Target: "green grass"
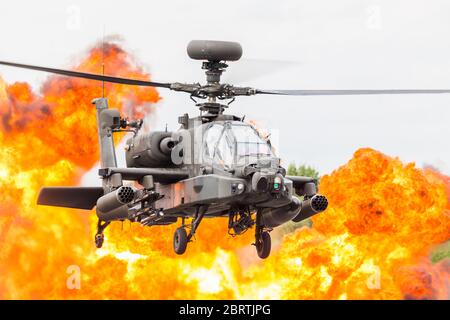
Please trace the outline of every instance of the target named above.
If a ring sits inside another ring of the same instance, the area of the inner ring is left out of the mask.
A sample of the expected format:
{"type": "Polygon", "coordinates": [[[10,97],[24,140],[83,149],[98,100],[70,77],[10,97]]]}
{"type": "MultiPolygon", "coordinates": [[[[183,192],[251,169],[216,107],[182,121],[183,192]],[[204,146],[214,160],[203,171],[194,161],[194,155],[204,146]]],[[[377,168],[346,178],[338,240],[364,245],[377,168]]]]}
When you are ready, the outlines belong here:
{"type": "Polygon", "coordinates": [[[430,260],[433,262],[431,263],[436,263],[450,257],[450,241],[448,241],[439,246],[431,253],[430,260]]]}

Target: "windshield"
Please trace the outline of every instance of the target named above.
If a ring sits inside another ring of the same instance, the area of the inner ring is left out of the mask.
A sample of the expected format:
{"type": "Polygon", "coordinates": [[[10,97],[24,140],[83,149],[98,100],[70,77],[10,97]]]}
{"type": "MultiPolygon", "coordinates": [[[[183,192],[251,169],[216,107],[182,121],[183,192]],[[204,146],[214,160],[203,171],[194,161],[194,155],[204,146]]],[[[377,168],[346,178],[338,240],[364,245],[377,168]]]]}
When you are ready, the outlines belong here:
{"type": "Polygon", "coordinates": [[[233,123],[231,126],[231,130],[235,138],[236,154],[236,161],[235,159],[237,165],[247,165],[255,162],[259,159],[273,156],[270,144],[266,140],[262,139],[258,133],[252,126],[241,123],[233,123]]]}
{"type": "Polygon", "coordinates": [[[222,135],[217,145],[216,150],[214,156],[214,161],[229,170],[233,165],[234,161],[234,146],[232,137],[229,131],[225,130],[222,135]]]}
{"type": "Polygon", "coordinates": [[[224,128],[223,125],[219,124],[213,124],[212,126],[208,128],[204,137],[203,153],[204,161],[209,162],[211,162],[214,157],[216,147],[221,136],[224,128]]]}
{"type": "Polygon", "coordinates": [[[236,140],[237,154],[238,157],[255,156],[268,156],[272,155],[271,149],[269,144],[261,138],[255,129],[250,126],[239,124],[232,125],[232,130],[236,140]]]}
{"type": "Polygon", "coordinates": [[[259,158],[273,155],[270,144],[266,141],[262,139],[254,128],[241,122],[227,122],[222,124],[216,123],[208,127],[204,138],[203,151],[203,158],[205,162],[218,165],[229,169],[235,164],[250,163],[259,158]]]}

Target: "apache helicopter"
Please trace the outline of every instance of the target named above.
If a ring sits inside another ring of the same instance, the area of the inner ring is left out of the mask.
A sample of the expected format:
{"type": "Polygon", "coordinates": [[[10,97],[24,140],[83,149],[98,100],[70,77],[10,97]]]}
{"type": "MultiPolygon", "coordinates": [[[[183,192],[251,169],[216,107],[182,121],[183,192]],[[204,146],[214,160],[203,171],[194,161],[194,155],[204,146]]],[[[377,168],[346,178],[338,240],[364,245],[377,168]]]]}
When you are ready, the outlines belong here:
{"type": "Polygon", "coordinates": [[[118,109],[110,109],[105,98],[93,99],[96,110],[100,157],[99,177],[102,181],[102,187],[43,187],[38,197],[37,204],[91,210],[95,207],[98,221],[95,243],[99,249],[104,241],[103,231],[111,222],[129,220],[147,226],[174,224],[181,218],[181,226],[174,232],[173,247],[176,254],[184,254],[203,218],[228,217],[229,234],[236,236],[255,226],[255,246],[259,258],[268,258],[271,248],[270,230],[292,220],[299,222],[325,210],[329,204],[326,197],[317,193],[317,180],[310,177],[298,176],[288,176],[274,153],[269,139],[261,136],[257,129],[242,118],[223,112],[237,96],[250,96],[259,94],[282,95],[333,95],[450,93],[448,89],[430,90],[419,89],[383,90],[263,90],[220,83],[220,77],[228,66],[227,62],[240,60],[242,53],[241,44],[234,42],[195,40],[188,43],[187,52],[190,58],[202,61],[202,69],[206,70],[206,84],[163,83],[131,79],[0,61],[4,65],[41,71],[68,76],[122,84],[165,88],[190,94],[191,99],[198,98],[207,101],[195,104],[200,110],[200,116],[191,119],[187,113],[177,119],[181,126],[177,132],[160,131],[140,132],[143,120],[139,119],[132,121],[121,117],[118,109]],[[126,168],[117,167],[113,133],[131,131],[135,134],[126,141],[126,168]],[[125,185],[123,181],[132,181],[134,185],[125,185]],[[218,101],[228,100],[227,105],[218,101]]]}

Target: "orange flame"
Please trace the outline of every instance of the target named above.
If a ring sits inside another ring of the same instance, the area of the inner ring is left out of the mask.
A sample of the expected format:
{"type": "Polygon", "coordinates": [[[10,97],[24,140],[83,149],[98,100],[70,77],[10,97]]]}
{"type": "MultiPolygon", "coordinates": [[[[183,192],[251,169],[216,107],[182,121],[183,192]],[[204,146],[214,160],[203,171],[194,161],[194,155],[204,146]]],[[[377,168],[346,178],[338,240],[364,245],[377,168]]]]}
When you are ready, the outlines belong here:
{"type": "MultiPolygon", "coordinates": [[[[45,83],[40,94],[35,94],[26,83],[7,84],[0,80],[0,188],[0,298],[63,299],[165,299],[200,298],[361,299],[448,298],[449,259],[433,266],[427,256],[433,247],[450,238],[450,179],[433,171],[419,169],[370,149],[359,149],[348,163],[321,180],[321,191],[330,199],[330,209],[313,218],[313,228],[302,228],[273,241],[278,243],[269,259],[259,262],[252,246],[253,231],[234,239],[227,235],[227,219],[211,219],[203,222],[195,240],[184,256],[176,256],[171,249],[172,234],[176,226],[156,227],[114,223],[107,229],[104,248],[98,250],[94,248],[95,214],[58,208],[35,206],[38,190],[45,185],[76,185],[84,173],[98,161],[98,151],[94,109],[89,100],[101,95],[101,85],[96,82],[60,77],[50,77],[45,83]],[[79,274],[80,282],[74,281],[79,274]]],[[[155,89],[106,84],[106,91],[110,104],[132,117],[151,111],[151,104],[161,99],[155,89]]],[[[115,44],[107,44],[104,58],[108,74],[126,77],[149,79],[149,75],[131,61],[127,53],[115,44]]],[[[101,45],[93,48],[76,69],[93,72],[101,70],[102,53],[101,45]]]]}

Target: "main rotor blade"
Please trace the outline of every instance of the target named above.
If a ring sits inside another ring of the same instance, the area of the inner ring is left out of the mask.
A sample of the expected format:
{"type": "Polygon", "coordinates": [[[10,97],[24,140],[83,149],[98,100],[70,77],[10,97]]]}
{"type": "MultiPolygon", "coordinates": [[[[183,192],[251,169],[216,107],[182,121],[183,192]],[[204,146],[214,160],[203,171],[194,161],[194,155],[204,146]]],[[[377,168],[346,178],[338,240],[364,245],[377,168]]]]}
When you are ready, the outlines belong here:
{"type": "Polygon", "coordinates": [[[288,95],[299,96],[316,96],[339,95],[375,95],[386,94],[390,95],[395,94],[433,94],[450,93],[450,89],[377,89],[373,90],[256,90],[256,94],[288,95]]]}
{"type": "Polygon", "coordinates": [[[0,61],[0,64],[3,65],[15,67],[40,71],[52,73],[71,77],[75,77],[93,80],[103,81],[113,83],[132,85],[138,86],[159,87],[170,88],[171,84],[169,83],[150,82],[150,81],[130,79],[103,75],[82,72],[51,68],[22,64],[10,62],[0,61]]]}

